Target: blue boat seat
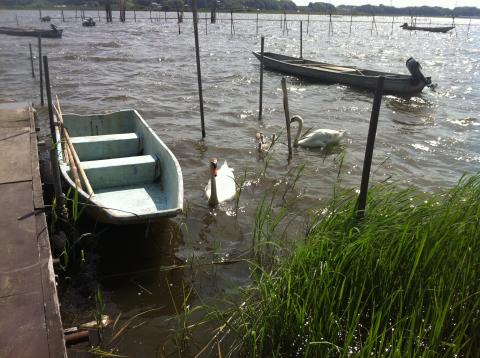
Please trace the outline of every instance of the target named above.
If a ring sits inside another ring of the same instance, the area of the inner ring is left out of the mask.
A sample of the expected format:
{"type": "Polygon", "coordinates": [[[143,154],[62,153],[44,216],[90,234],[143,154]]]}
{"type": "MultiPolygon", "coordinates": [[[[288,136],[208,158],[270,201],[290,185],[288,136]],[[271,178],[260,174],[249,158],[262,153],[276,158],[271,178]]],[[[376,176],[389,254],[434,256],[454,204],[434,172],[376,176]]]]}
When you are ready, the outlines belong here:
{"type": "MultiPolygon", "coordinates": [[[[111,187],[128,186],[136,185],[145,183],[152,183],[160,176],[160,162],[155,156],[149,155],[144,155],[140,156],[126,157],[88,161],[82,161],[81,164],[94,190],[107,188],[111,187]]],[[[128,198],[123,199],[128,200],[128,198]]]]}
{"type": "Polygon", "coordinates": [[[142,149],[142,143],[141,139],[137,133],[118,133],[120,134],[115,134],[92,136],[83,136],[71,137],[71,141],[76,151],[80,161],[88,161],[105,159],[127,157],[139,155],[142,149]]]}

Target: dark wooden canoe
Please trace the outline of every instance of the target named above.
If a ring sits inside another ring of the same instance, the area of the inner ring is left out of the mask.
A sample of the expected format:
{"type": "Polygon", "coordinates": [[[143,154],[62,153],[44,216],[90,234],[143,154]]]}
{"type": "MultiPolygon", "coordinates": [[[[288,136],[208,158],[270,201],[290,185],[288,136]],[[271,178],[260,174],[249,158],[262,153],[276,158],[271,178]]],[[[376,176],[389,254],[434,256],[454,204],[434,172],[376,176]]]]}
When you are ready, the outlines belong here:
{"type": "Polygon", "coordinates": [[[0,27],[0,34],[3,34],[15,36],[27,36],[36,37],[40,36],[43,38],[61,38],[63,30],[61,29],[54,30],[46,29],[27,29],[7,27],[0,27]]]}
{"type": "Polygon", "coordinates": [[[445,33],[455,28],[454,26],[442,27],[424,27],[410,26],[406,23],[399,27],[403,28],[401,29],[412,31],[425,31],[430,32],[445,33]]]}
{"type": "MultiPolygon", "coordinates": [[[[410,95],[421,92],[425,86],[431,86],[431,81],[430,77],[425,78],[421,72],[419,63],[411,57],[406,63],[411,75],[397,74],[361,69],[351,66],[342,66],[273,53],[267,52],[264,55],[264,64],[265,68],[279,72],[310,80],[329,83],[338,83],[361,89],[375,90],[377,78],[379,76],[385,76],[384,89],[384,93],[400,95],[410,95]]],[[[260,60],[262,55],[256,51],[252,53],[260,60]]]]}

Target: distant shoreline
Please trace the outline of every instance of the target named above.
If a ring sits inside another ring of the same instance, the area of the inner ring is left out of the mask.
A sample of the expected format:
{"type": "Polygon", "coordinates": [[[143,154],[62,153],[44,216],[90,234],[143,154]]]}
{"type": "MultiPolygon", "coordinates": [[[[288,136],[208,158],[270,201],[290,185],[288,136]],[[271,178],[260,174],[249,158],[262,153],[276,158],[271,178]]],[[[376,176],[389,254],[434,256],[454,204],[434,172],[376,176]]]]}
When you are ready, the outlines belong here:
{"type": "MultiPolygon", "coordinates": [[[[480,9],[475,7],[459,7],[452,9],[437,7],[430,7],[426,6],[418,7],[409,7],[399,8],[381,5],[377,6],[370,5],[352,6],[341,5],[336,7],[330,4],[324,3],[310,3],[309,6],[295,6],[295,9],[265,9],[243,8],[217,8],[217,12],[223,13],[232,11],[236,13],[248,13],[297,14],[326,15],[330,14],[334,15],[351,16],[381,16],[410,17],[469,18],[480,18],[480,9]]],[[[7,6],[4,4],[0,6],[0,10],[26,10],[63,11],[104,11],[104,6],[93,7],[73,6],[69,6],[61,7],[48,4],[41,6],[34,5],[16,6],[7,6]]],[[[140,6],[136,7],[127,7],[127,11],[159,11],[176,12],[177,8],[171,8],[159,6],[140,6]]],[[[213,9],[199,7],[198,11],[203,12],[209,12],[213,9]]],[[[186,12],[191,12],[190,6],[185,5],[183,11],[186,12]]],[[[119,11],[118,7],[113,4],[112,11],[119,11]]]]}

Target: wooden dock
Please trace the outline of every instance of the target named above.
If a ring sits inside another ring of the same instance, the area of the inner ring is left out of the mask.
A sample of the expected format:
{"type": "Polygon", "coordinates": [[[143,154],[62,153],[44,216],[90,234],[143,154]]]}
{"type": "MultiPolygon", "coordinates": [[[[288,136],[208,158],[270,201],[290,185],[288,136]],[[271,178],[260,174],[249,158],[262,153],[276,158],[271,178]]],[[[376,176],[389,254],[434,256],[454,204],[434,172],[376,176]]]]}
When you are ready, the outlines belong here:
{"type": "Polygon", "coordinates": [[[0,357],[66,357],[65,345],[55,281],[42,193],[33,110],[28,104],[0,104],[0,246],[1,250],[0,261],[0,357]]]}

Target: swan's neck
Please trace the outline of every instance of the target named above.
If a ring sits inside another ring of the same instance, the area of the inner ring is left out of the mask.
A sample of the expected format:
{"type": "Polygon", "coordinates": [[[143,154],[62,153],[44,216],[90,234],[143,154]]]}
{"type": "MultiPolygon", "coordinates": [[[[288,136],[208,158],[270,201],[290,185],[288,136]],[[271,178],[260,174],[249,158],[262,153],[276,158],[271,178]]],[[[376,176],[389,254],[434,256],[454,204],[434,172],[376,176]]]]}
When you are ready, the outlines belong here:
{"type": "Polygon", "coordinates": [[[295,118],[294,116],[294,121],[298,122],[298,128],[296,136],[294,140],[293,146],[296,147],[298,146],[298,142],[300,138],[303,127],[303,119],[300,117],[296,116],[295,118]]]}
{"type": "Polygon", "coordinates": [[[211,177],[211,181],[210,179],[211,186],[210,191],[211,191],[210,196],[209,203],[208,201],[209,206],[215,206],[219,204],[217,193],[216,180],[215,174],[214,176],[212,173],[211,177]]]}

